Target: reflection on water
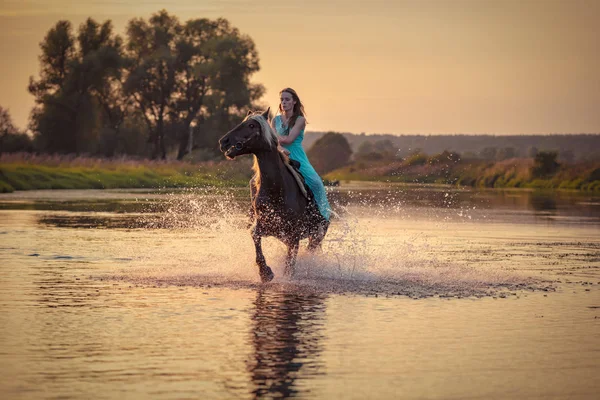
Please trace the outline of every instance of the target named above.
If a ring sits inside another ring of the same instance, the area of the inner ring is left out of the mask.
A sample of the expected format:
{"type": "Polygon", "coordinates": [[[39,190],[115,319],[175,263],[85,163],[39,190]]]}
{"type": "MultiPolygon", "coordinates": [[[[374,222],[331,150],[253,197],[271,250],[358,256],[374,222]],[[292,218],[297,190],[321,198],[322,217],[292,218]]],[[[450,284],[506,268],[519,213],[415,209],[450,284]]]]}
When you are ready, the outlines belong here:
{"type": "Polygon", "coordinates": [[[446,187],[396,188],[363,187],[355,188],[340,188],[336,194],[333,203],[339,207],[336,211],[343,214],[346,207],[357,207],[367,214],[376,212],[378,216],[391,213],[408,217],[422,216],[426,218],[441,218],[455,220],[463,218],[495,220],[503,222],[510,218],[512,223],[531,222],[531,219],[544,218],[549,222],[566,223],[600,223],[600,197],[593,193],[517,190],[477,190],[466,188],[459,189],[446,187]]]}
{"type": "Polygon", "coordinates": [[[534,192],[529,195],[529,203],[532,209],[539,212],[550,211],[554,212],[558,209],[556,195],[542,194],[534,192]]]}
{"type": "MultiPolygon", "coordinates": [[[[530,223],[539,218],[549,223],[568,224],[600,224],[600,199],[597,195],[588,193],[516,190],[479,190],[444,187],[362,186],[345,185],[330,191],[329,196],[336,214],[343,217],[349,215],[392,215],[402,218],[416,218],[454,220],[469,219],[518,223],[530,223]]],[[[63,200],[59,197],[35,199],[34,193],[0,195],[0,210],[46,210],[54,212],[39,217],[39,224],[59,227],[82,228],[147,229],[196,228],[213,225],[226,213],[242,213],[249,208],[249,199],[245,190],[236,189],[229,192],[217,192],[178,191],[155,193],[147,193],[116,191],[87,191],[91,197],[101,194],[101,198],[95,200],[81,199],[82,194],[70,200],[63,200]],[[68,211],[70,214],[57,214],[56,211],[68,211]]],[[[42,196],[47,196],[46,191],[40,191],[42,196]]]]}
{"type": "Polygon", "coordinates": [[[112,215],[104,216],[74,215],[48,215],[43,215],[38,218],[38,224],[43,225],[65,228],[72,228],[76,229],[89,228],[120,229],[149,229],[159,226],[160,218],[156,217],[152,218],[135,216],[126,216],[120,217],[112,215]]]}
{"type": "Polygon", "coordinates": [[[301,377],[305,380],[320,373],[323,364],[319,357],[322,348],[325,302],[325,297],[318,294],[304,293],[298,290],[288,291],[279,291],[259,288],[254,302],[255,308],[251,318],[253,322],[252,337],[253,353],[248,363],[248,367],[255,388],[252,393],[257,398],[274,398],[296,396],[299,391],[296,381],[301,377]]]}
{"type": "MultiPolygon", "coordinates": [[[[156,193],[93,191],[82,193],[45,193],[38,199],[35,192],[0,197],[0,394],[6,399],[85,398],[107,399],[256,398],[410,398],[453,399],[558,398],[595,399],[600,390],[598,333],[600,328],[600,203],[595,196],[505,191],[467,191],[445,188],[340,187],[331,198],[340,217],[333,221],[321,255],[299,254],[299,275],[291,280],[278,275],[274,283],[261,285],[257,276],[252,242],[246,228],[247,193],[218,197],[193,193],[156,193]],[[531,278],[543,282],[545,286],[522,285],[531,278]]],[[[278,242],[265,240],[265,250],[275,271],[282,270],[286,250],[278,242]]]]}

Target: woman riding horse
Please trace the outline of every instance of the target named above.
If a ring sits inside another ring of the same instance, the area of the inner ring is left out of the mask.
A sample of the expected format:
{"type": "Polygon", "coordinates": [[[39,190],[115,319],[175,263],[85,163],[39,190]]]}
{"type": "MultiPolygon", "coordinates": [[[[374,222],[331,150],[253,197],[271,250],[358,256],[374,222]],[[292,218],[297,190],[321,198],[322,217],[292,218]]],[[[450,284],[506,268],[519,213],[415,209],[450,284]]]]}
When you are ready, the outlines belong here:
{"type": "Polygon", "coordinates": [[[251,181],[251,197],[254,221],[251,233],[256,248],[256,260],[262,282],[267,282],[273,279],[274,275],[271,269],[267,264],[262,251],[261,238],[265,236],[274,236],[285,244],[288,248],[285,266],[286,274],[293,275],[300,239],[309,238],[308,250],[313,250],[319,247],[327,231],[329,222],[321,213],[315,201],[306,196],[293,173],[288,166],[288,158],[278,150],[278,137],[268,122],[269,109],[262,114],[249,114],[242,122],[219,140],[220,148],[228,159],[233,159],[239,155],[254,154],[254,176],[251,181]]]}

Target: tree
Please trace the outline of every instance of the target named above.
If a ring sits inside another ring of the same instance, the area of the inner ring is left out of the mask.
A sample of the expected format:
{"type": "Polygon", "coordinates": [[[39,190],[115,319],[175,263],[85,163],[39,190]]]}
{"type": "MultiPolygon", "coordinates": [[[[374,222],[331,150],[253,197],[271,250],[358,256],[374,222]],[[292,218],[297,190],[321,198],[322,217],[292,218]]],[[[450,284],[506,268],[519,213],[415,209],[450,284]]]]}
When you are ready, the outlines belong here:
{"type": "Polygon", "coordinates": [[[99,113],[101,117],[101,123],[104,128],[100,136],[100,151],[107,156],[112,156],[118,151],[121,138],[120,132],[131,105],[130,97],[123,93],[123,73],[128,64],[124,54],[123,46],[121,37],[113,34],[113,29],[111,21],[106,21],[101,25],[89,17],[80,28],[78,38],[81,67],[89,76],[89,83],[88,88],[90,94],[99,107],[99,113]]]}
{"type": "Polygon", "coordinates": [[[114,108],[118,101],[114,89],[113,96],[109,96],[111,89],[119,79],[122,65],[121,39],[113,34],[111,21],[107,21],[101,25],[90,18],[79,27],[77,38],[73,35],[71,25],[68,21],[60,21],[51,29],[41,44],[42,54],[40,58],[40,79],[30,78],[29,92],[36,97],[36,107],[32,113],[30,127],[36,134],[42,150],[53,152],[74,153],[86,152],[93,153],[97,151],[102,117],[113,128],[122,122],[121,116],[115,117],[114,108]]]}
{"type": "Polygon", "coordinates": [[[366,140],[361,143],[355,155],[356,158],[360,160],[368,160],[372,161],[381,160],[394,160],[396,157],[397,149],[390,139],[381,139],[376,141],[366,140]]]}
{"type": "Polygon", "coordinates": [[[382,159],[382,154],[376,151],[375,147],[371,141],[366,140],[360,144],[354,157],[358,160],[371,161],[376,161],[382,159]]]}
{"type": "Polygon", "coordinates": [[[341,134],[332,132],[328,132],[314,143],[307,155],[308,155],[315,170],[320,173],[324,174],[348,164],[352,153],[350,146],[346,138],[341,134]]]}
{"type": "Polygon", "coordinates": [[[24,151],[28,152],[33,150],[32,142],[28,135],[19,131],[14,125],[8,109],[5,109],[0,105],[0,153],[7,152],[13,152],[24,151]]]}
{"type": "Polygon", "coordinates": [[[133,62],[133,68],[126,82],[125,89],[135,100],[151,132],[151,139],[155,147],[153,158],[165,158],[167,145],[171,143],[178,147],[177,159],[182,159],[190,147],[190,128],[196,126],[196,135],[203,133],[211,136],[210,140],[203,140],[205,145],[216,148],[216,140],[232,122],[232,117],[240,118],[265,91],[262,85],[250,84],[249,77],[259,69],[258,55],[253,42],[249,37],[242,35],[224,19],[211,20],[205,19],[188,20],[184,25],[164,10],[150,17],[149,23],[140,18],[129,22],[127,51],[133,62]]]}
{"type": "Polygon", "coordinates": [[[451,164],[457,163],[462,159],[458,153],[447,151],[449,150],[444,150],[443,152],[432,156],[428,158],[429,164],[444,164],[447,168],[451,164]]]}
{"type": "Polygon", "coordinates": [[[36,80],[30,76],[29,91],[35,98],[36,106],[32,112],[30,128],[36,133],[38,142],[43,150],[54,152],[68,152],[76,150],[75,127],[72,120],[73,114],[69,94],[64,91],[67,78],[71,73],[75,50],[75,39],[72,33],[71,23],[67,21],[59,21],[48,33],[40,44],[42,52],[40,59],[40,78],[36,80]]]}
{"type": "Polygon", "coordinates": [[[374,147],[372,142],[368,140],[366,140],[360,144],[357,150],[357,155],[366,155],[372,152],[374,152],[374,147]]]}
{"type": "MultiPolygon", "coordinates": [[[[210,117],[231,127],[231,116],[238,118],[244,115],[248,108],[264,94],[264,87],[259,84],[250,84],[249,77],[259,70],[258,55],[253,42],[249,37],[242,35],[224,19],[211,20],[205,19],[194,19],[186,22],[177,45],[178,53],[177,91],[179,95],[174,104],[174,120],[179,121],[181,127],[177,138],[179,145],[177,158],[181,159],[191,146],[188,142],[191,138],[188,133],[192,124],[202,127],[202,123],[210,117]]],[[[211,137],[211,147],[216,146],[217,139],[224,131],[216,129],[217,136],[211,137]]]]}
{"type": "Polygon", "coordinates": [[[176,40],[182,28],[177,18],[163,10],[151,16],[148,22],[140,18],[131,20],[127,28],[128,40],[127,46],[128,54],[132,62],[132,69],[125,83],[125,90],[127,94],[131,95],[142,114],[150,132],[149,141],[153,143],[154,147],[152,158],[166,159],[165,122],[173,106],[173,99],[175,91],[176,65],[176,40]]]}
{"type": "Polygon", "coordinates": [[[558,153],[554,151],[541,151],[537,153],[534,159],[534,164],[531,171],[533,176],[537,178],[544,178],[548,177],[552,175],[559,169],[560,165],[557,161],[558,153]]]}
{"type": "Polygon", "coordinates": [[[153,148],[148,153],[154,158],[166,159],[167,151],[177,148],[177,159],[183,158],[195,142],[216,150],[217,138],[243,116],[265,92],[262,85],[250,83],[250,75],[259,70],[258,55],[252,40],[230,25],[227,20],[194,19],[183,24],[163,10],[147,19],[133,19],[128,24],[126,42],[114,34],[111,21],[99,23],[89,18],[79,27],[75,35],[69,21],[60,21],[51,28],[40,45],[41,50],[39,79],[30,78],[29,92],[35,96],[36,106],[31,114],[30,125],[41,150],[50,152],[102,154],[108,156],[121,152],[147,153],[148,144],[140,146],[140,135],[146,135],[153,148]]]}
{"type": "Polygon", "coordinates": [[[72,27],[70,22],[62,20],[58,22],[48,33],[40,45],[42,52],[39,58],[41,67],[40,76],[40,80],[36,81],[31,76],[29,90],[36,96],[36,100],[40,100],[43,95],[55,93],[62,87],[70,70],[70,64],[73,57],[75,40],[72,34],[72,27]]]}

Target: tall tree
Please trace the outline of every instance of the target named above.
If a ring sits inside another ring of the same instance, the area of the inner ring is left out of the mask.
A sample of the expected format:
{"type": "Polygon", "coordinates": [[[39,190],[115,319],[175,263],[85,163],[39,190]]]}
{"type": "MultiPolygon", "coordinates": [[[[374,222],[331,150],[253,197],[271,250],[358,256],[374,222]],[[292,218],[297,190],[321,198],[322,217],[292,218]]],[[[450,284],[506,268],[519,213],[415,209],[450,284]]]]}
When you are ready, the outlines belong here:
{"type": "Polygon", "coordinates": [[[36,100],[41,100],[43,95],[56,93],[63,85],[67,76],[71,72],[69,68],[75,52],[75,39],[72,33],[72,26],[70,22],[62,20],[57,22],[55,26],[51,28],[40,45],[42,52],[39,58],[40,62],[40,78],[37,82],[30,76],[30,92],[36,96],[36,100]]]}
{"type": "Polygon", "coordinates": [[[127,60],[124,56],[122,40],[120,36],[113,34],[113,29],[111,21],[106,21],[101,25],[89,18],[79,29],[78,42],[81,55],[81,68],[89,74],[88,87],[89,93],[98,105],[104,130],[101,139],[101,151],[108,156],[114,155],[117,150],[120,138],[120,129],[126,117],[130,103],[130,98],[123,91],[123,74],[127,65],[127,60]]]}
{"type": "Polygon", "coordinates": [[[128,37],[127,50],[132,63],[132,69],[125,83],[125,92],[130,94],[141,111],[151,134],[149,140],[153,143],[154,147],[152,158],[166,159],[165,126],[165,121],[172,110],[176,89],[175,83],[177,70],[177,64],[176,43],[182,28],[177,18],[163,10],[151,16],[148,22],[142,19],[134,19],[130,21],[127,30],[128,37]]]}
{"type": "Polygon", "coordinates": [[[165,159],[169,149],[178,148],[178,158],[182,158],[192,146],[192,126],[195,132],[194,142],[212,148],[216,147],[216,138],[264,94],[263,85],[250,83],[250,76],[259,69],[258,54],[251,39],[243,35],[226,20],[193,19],[183,24],[163,10],[151,16],[148,20],[134,19],[128,23],[126,43],[114,34],[111,22],[99,23],[90,18],[81,25],[74,36],[69,21],[59,21],[48,33],[41,44],[40,71],[39,79],[30,78],[29,90],[36,97],[36,106],[32,113],[30,125],[42,150],[53,152],[84,152],[111,156],[120,151],[129,151],[136,146],[146,153],[146,146],[139,146],[140,134],[147,135],[152,147],[152,157],[165,159]],[[140,119],[147,129],[139,129],[140,119]]]}
{"type": "Polygon", "coordinates": [[[68,153],[93,152],[97,149],[98,135],[98,117],[101,112],[96,105],[102,103],[102,96],[115,78],[119,77],[122,62],[121,49],[121,39],[113,34],[111,21],[106,21],[101,25],[89,18],[79,27],[77,38],[73,35],[70,22],[60,20],[49,32],[41,44],[42,54],[40,58],[40,76],[38,80],[30,78],[29,92],[35,96],[37,106],[32,113],[31,126],[32,130],[37,133],[42,149],[47,151],[68,153]]]}
{"type": "Polygon", "coordinates": [[[206,19],[188,20],[182,32],[182,37],[178,44],[178,97],[175,103],[175,117],[181,124],[178,137],[179,146],[178,159],[182,158],[190,146],[188,132],[192,123],[200,124],[210,117],[229,122],[231,115],[239,116],[245,112],[249,106],[265,93],[262,85],[249,83],[249,77],[259,70],[258,55],[253,42],[248,36],[243,35],[226,20],[221,18],[213,21],[206,19]]]}
{"type": "Polygon", "coordinates": [[[264,92],[263,86],[249,83],[250,76],[259,69],[258,55],[253,42],[249,37],[243,35],[226,20],[192,19],[183,24],[163,10],[152,16],[148,22],[138,18],[129,22],[127,51],[134,64],[125,86],[141,110],[149,129],[152,133],[150,139],[155,146],[153,158],[166,158],[167,143],[172,140],[178,148],[177,158],[182,159],[191,147],[191,126],[197,126],[196,131],[211,136],[211,140],[196,140],[205,144],[215,142],[220,133],[218,126],[229,125],[232,115],[241,116],[264,92]],[[173,137],[168,137],[167,133],[171,133],[173,137]]]}
{"type": "Polygon", "coordinates": [[[36,106],[32,112],[31,123],[31,128],[37,135],[42,149],[53,152],[67,152],[75,150],[76,139],[74,135],[75,128],[71,122],[72,111],[68,95],[64,91],[65,84],[72,71],[75,54],[75,41],[70,21],[59,21],[49,31],[40,45],[42,53],[39,58],[40,64],[40,75],[38,81],[30,76],[29,91],[35,98],[36,106]]]}

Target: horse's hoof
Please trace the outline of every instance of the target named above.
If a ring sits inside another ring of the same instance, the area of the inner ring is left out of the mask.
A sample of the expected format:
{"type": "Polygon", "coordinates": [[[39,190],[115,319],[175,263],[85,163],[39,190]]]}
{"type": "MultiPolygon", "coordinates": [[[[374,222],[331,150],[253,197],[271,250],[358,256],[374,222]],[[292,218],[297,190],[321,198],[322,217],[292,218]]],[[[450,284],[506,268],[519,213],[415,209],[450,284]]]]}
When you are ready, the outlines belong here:
{"type": "Polygon", "coordinates": [[[266,283],[271,281],[274,277],[274,273],[272,272],[271,268],[267,266],[262,270],[260,272],[260,276],[262,283],[266,283]]]}

